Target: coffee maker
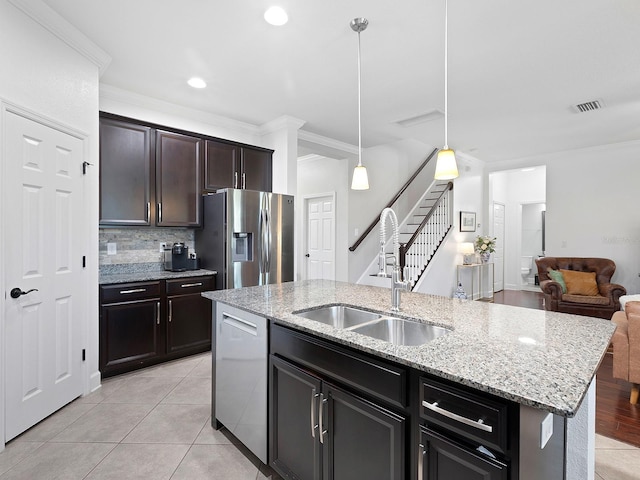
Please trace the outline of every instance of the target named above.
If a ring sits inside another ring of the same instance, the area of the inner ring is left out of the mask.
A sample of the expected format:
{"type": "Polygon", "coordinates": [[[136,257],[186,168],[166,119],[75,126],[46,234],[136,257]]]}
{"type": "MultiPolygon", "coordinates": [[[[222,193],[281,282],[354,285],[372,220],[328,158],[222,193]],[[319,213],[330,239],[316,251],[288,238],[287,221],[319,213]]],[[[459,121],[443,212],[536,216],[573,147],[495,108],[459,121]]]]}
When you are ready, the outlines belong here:
{"type": "Polygon", "coordinates": [[[190,265],[188,251],[188,246],[183,243],[174,243],[172,247],[165,248],[164,253],[164,269],[170,271],[178,272],[190,269],[190,265]]]}

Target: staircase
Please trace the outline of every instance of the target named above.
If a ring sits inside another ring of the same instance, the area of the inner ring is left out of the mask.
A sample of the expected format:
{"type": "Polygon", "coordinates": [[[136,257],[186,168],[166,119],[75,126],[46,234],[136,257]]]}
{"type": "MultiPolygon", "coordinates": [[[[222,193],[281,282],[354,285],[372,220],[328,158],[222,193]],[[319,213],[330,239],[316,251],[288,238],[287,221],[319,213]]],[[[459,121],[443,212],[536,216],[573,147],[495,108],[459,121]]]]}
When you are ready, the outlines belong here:
{"type": "MultiPolygon", "coordinates": [[[[404,267],[407,267],[407,278],[412,279],[412,285],[415,286],[453,225],[453,183],[446,181],[436,181],[401,223],[399,228],[400,254],[400,265],[404,272],[404,267]]],[[[367,278],[363,278],[363,283],[381,286],[388,286],[388,279],[377,276],[378,269],[377,256],[368,269],[369,274],[367,278]]],[[[385,247],[387,254],[387,265],[391,266],[393,259],[392,245],[390,239],[385,247]]],[[[389,266],[386,272],[390,272],[389,266]]]]}
{"type": "Polygon", "coordinates": [[[446,181],[440,181],[435,183],[422,199],[416,206],[406,222],[402,224],[400,232],[400,264],[403,270],[415,286],[425,271],[428,265],[453,225],[453,183],[446,181]]]}

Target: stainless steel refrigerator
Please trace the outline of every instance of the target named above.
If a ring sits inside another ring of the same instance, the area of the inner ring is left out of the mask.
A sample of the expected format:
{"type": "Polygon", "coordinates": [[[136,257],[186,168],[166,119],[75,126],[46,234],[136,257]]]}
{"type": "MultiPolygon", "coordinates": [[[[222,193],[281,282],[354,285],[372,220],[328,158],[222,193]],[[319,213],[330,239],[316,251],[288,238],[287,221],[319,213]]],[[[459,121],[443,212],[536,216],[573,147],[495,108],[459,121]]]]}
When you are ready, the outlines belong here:
{"type": "Polygon", "coordinates": [[[294,197],[275,193],[236,189],[226,189],[204,197],[203,214],[203,227],[195,232],[195,248],[202,268],[217,270],[216,289],[236,288],[293,281],[294,247],[294,197]]]}

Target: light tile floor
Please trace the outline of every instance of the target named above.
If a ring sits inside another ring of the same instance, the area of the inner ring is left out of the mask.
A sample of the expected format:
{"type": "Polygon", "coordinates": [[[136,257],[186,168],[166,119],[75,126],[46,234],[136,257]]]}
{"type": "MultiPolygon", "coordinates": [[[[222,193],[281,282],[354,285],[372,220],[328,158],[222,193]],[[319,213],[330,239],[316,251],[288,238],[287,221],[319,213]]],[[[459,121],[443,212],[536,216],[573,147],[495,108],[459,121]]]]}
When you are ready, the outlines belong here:
{"type": "MultiPolygon", "coordinates": [[[[275,480],[280,478],[223,430],[217,432],[210,426],[211,356],[209,352],[105,380],[99,390],[70,404],[10,442],[0,456],[0,480],[12,479],[37,480],[57,479],[118,480],[138,479],[151,480],[216,480],[275,480]]],[[[640,449],[596,434],[596,480],[640,480],[640,449]]]]}
{"type": "Polygon", "coordinates": [[[167,479],[275,480],[280,478],[235,440],[228,432],[214,430],[211,426],[211,353],[190,357],[104,380],[101,388],[94,393],[76,400],[7,444],[4,452],[0,453],[0,479],[46,480],[51,479],[123,480],[130,479],[158,480],[167,479]]]}

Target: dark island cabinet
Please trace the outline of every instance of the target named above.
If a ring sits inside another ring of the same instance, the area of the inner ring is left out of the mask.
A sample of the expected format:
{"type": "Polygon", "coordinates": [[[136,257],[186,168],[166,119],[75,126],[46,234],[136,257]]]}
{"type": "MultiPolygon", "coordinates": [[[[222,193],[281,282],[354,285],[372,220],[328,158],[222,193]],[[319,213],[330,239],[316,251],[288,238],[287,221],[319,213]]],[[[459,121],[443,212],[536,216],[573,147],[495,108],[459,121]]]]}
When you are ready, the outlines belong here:
{"type": "MultiPolygon", "coordinates": [[[[271,411],[270,423],[271,439],[270,464],[283,478],[304,480],[337,479],[399,480],[407,478],[406,439],[409,415],[402,410],[392,410],[376,399],[381,391],[393,391],[394,384],[403,384],[403,371],[329,344],[322,353],[324,343],[272,325],[270,365],[271,411]]],[[[402,395],[388,399],[391,404],[403,399],[402,395]]]]}
{"type": "Polygon", "coordinates": [[[272,191],[272,157],[273,151],[212,140],[207,140],[205,146],[204,177],[203,192],[211,192],[225,188],[233,188],[263,191],[272,191]]]}
{"type": "Polygon", "coordinates": [[[156,134],[156,186],[157,208],[157,226],[188,227],[195,227],[201,225],[201,167],[202,139],[182,134],[158,130],[156,134]]]}
{"type": "Polygon", "coordinates": [[[509,480],[509,470],[508,465],[488,456],[458,444],[450,438],[432,431],[421,426],[419,468],[419,480],[449,480],[454,479],[477,480],[509,480]]]}
{"type": "Polygon", "coordinates": [[[154,183],[153,144],[153,130],[149,127],[107,118],[100,118],[100,209],[99,220],[101,225],[124,225],[139,226],[150,225],[154,210],[152,203],[154,183]]]}
{"type": "Polygon", "coordinates": [[[106,285],[100,285],[99,350],[99,367],[103,377],[108,377],[184,356],[211,350],[211,301],[201,296],[201,292],[214,289],[214,276],[203,276],[166,280],[106,285]]]}

